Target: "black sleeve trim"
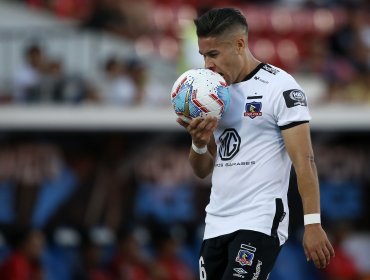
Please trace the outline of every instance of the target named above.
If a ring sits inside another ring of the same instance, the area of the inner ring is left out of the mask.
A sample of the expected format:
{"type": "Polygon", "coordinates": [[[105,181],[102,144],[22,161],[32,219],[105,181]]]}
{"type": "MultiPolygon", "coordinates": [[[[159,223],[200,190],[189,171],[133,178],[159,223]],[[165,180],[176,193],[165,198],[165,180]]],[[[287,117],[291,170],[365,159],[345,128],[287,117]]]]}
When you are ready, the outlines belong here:
{"type": "Polygon", "coordinates": [[[296,122],[293,122],[289,124],[282,126],[278,127],[282,130],[286,130],[285,129],[291,128],[304,123],[308,123],[310,121],[300,121],[296,122]]]}

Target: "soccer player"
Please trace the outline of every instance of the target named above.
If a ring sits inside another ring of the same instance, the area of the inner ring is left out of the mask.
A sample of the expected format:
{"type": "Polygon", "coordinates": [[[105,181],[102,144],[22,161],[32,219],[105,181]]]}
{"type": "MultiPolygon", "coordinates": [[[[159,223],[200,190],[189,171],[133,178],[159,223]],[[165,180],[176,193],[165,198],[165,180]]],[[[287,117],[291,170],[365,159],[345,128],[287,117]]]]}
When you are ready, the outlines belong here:
{"type": "Polygon", "coordinates": [[[319,185],[310,136],[309,121],[311,117],[308,109],[305,94],[293,77],[281,69],[259,61],[253,56],[248,47],[248,26],[245,18],[239,10],[232,8],[211,9],[195,20],[200,54],[204,57],[205,67],[221,74],[228,84],[231,95],[230,106],[220,120],[210,116],[195,118],[188,124],[179,119],[178,123],[185,127],[192,137],[192,146],[189,156],[190,163],[197,177],[205,177],[212,173],[212,186],[209,204],[206,208],[205,232],[199,260],[201,280],[258,279],[267,279],[282,246],[288,237],[288,223],[289,213],[287,196],[291,165],[295,168],[299,190],[303,205],[305,227],[303,241],[304,251],[308,262],[312,260],[317,268],[325,268],[334,255],[334,251],[320,222],[319,185]]]}

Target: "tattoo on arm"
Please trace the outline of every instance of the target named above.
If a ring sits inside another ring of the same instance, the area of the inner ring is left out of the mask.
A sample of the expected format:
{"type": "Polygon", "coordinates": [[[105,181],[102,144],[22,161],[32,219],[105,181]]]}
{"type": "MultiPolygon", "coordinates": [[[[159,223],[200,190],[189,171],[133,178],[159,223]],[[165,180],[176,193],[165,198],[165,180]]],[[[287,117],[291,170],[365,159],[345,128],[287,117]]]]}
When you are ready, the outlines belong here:
{"type": "Polygon", "coordinates": [[[307,157],[310,162],[313,163],[314,163],[314,156],[312,155],[308,155],[307,157]]]}

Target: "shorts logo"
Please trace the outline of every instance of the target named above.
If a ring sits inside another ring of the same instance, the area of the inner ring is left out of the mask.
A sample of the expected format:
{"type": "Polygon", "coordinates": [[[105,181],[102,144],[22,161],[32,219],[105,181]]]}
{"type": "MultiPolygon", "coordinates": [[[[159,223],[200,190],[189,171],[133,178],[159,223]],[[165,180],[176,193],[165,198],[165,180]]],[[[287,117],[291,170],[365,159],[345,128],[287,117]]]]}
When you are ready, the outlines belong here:
{"type": "MultiPolygon", "coordinates": [[[[256,267],[256,271],[257,272],[253,273],[253,277],[252,280],[257,280],[259,276],[261,271],[262,261],[258,260],[258,262],[256,267]]],[[[268,275],[267,278],[269,277],[268,275]]]]}
{"type": "Polygon", "coordinates": [[[251,266],[253,262],[254,254],[256,252],[256,248],[245,244],[241,244],[241,248],[238,252],[237,256],[235,260],[237,262],[241,265],[244,266],[246,265],[251,266]]]}
{"type": "Polygon", "coordinates": [[[220,144],[219,151],[219,155],[222,160],[229,160],[233,158],[238,152],[240,147],[241,139],[239,135],[235,129],[231,128],[225,130],[219,138],[220,144]]]}
{"type": "Polygon", "coordinates": [[[283,94],[286,104],[287,107],[290,108],[296,106],[307,106],[307,103],[305,95],[303,91],[296,89],[291,89],[293,90],[284,91],[283,94]]]}
{"type": "Polygon", "coordinates": [[[258,116],[262,116],[261,107],[262,109],[262,104],[261,102],[257,102],[253,101],[254,102],[246,103],[245,108],[244,116],[247,116],[253,119],[258,116]]]}
{"type": "Polygon", "coordinates": [[[243,268],[233,268],[234,271],[239,274],[247,274],[247,270],[246,272],[243,268]]]}

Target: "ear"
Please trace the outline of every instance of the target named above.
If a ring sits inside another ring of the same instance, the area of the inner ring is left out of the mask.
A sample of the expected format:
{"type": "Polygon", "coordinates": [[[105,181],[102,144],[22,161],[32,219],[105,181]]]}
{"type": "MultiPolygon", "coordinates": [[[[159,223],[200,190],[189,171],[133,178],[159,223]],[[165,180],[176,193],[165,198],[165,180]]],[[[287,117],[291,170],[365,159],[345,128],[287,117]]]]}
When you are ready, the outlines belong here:
{"type": "Polygon", "coordinates": [[[244,36],[240,36],[236,38],[236,49],[239,54],[245,53],[244,52],[247,45],[246,38],[244,36]]]}

